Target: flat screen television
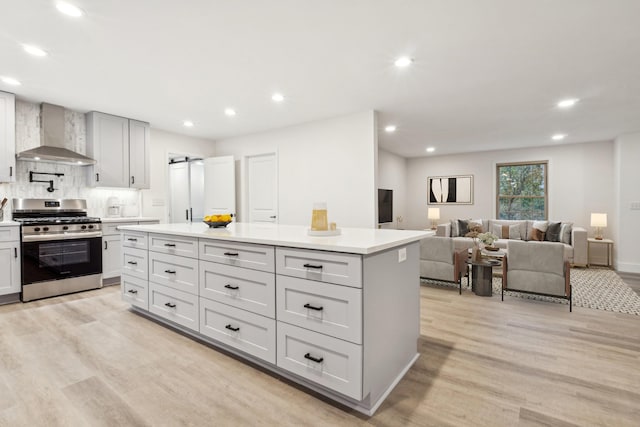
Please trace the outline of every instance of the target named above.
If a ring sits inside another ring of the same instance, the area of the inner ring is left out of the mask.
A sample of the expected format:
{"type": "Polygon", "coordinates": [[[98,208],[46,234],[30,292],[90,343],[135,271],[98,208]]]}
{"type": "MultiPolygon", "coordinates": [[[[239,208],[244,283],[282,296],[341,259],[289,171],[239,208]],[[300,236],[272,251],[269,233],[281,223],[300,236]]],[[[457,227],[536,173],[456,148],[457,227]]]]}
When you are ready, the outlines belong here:
{"type": "Polygon", "coordinates": [[[385,189],[378,189],[378,223],[388,223],[393,221],[393,190],[385,189]]]}

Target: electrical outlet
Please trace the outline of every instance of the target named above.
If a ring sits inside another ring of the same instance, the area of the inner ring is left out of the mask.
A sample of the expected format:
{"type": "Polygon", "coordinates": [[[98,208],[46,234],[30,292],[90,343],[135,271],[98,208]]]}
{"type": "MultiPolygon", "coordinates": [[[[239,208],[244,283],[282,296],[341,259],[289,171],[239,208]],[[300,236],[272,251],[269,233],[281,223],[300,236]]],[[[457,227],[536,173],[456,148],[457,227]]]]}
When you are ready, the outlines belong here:
{"type": "Polygon", "coordinates": [[[403,248],[398,250],[398,262],[400,263],[406,261],[407,257],[407,249],[405,248],[403,248]]]}
{"type": "Polygon", "coordinates": [[[630,203],[630,209],[633,210],[640,210],[640,201],[634,201],[630,203]]]}

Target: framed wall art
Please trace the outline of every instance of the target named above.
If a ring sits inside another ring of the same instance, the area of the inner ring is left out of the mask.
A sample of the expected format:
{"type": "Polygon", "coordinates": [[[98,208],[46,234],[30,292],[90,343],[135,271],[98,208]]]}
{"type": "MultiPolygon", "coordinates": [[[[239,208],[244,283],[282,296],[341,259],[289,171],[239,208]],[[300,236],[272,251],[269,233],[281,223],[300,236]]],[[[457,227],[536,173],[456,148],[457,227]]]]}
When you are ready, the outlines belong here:
{"type": "Polygon", "coordinates": [[[428,177],[427,187],[428,193],[428,204],[473,204],[473,175],[460,175],[456,176],[438,176],[428,177]]]}

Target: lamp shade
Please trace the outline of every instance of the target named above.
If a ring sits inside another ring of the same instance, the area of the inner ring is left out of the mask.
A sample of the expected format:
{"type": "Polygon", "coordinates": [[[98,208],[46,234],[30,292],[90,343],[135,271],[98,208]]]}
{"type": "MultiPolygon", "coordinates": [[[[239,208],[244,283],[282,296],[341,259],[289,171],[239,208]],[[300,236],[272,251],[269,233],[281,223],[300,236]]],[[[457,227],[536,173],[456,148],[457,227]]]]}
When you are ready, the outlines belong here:
{"type": "Polygon", "coordinates": [[[594,227],[607,227],[607,214],[605,213],[591,213],[591,226],[594,227]]]}
{"type": "Polygon", "coordinates": [[[428,219],[435,220],[440,219],[440,209],[438,208],[428,208],[428,219]]]}

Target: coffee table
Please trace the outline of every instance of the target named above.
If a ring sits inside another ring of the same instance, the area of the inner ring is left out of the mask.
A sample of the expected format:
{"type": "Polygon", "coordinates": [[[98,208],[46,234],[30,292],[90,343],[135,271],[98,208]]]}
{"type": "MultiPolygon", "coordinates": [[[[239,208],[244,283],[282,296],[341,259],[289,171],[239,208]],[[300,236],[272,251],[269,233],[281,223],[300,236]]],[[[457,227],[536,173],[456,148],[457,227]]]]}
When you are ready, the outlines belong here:
{"type": "Polygon", "coordinates": [[[487,258],[483,257],[480,261],[474,261],[470,258],[466,261],[468,265],[471,265],[471,269],[472,291],[479,296],[492,296],[492,289],[493,267],[497,267],[502,265],[502,261],[495,258],[487,258]]]}

